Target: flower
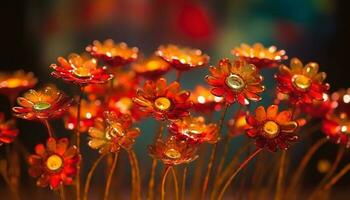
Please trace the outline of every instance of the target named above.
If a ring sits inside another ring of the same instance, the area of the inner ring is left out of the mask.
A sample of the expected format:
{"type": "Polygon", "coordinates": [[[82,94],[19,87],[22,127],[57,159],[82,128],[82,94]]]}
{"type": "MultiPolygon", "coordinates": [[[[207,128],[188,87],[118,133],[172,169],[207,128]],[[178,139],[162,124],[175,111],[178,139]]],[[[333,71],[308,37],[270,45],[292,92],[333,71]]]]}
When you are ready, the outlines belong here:
{"type": "Polygon", "coordinates": [[[172,82],[167,87],[167,82],[165,78],[160,78],[155,82],[151,81],[147,81],[144,85],[143,90],[138,90],[137,95],[134,99],[134,102],[139,105],[141,110],[146,113],[152,114],[156,120],[173,120],[184,117],[189,115],[189,110],[193,103],[189,100],[190,92],[180,90],[180,84],[177,82],[172,82]]]}
{"type": "Polygon", "coordinates": [[[19,107],[13,107],[12,109],[16,117],[28,120],[45,120],[59,117],[64,114],[69,107],[73,104],[73,99],[68,98],[65,94],[60,91],[54,86],[47,86],[37,91],[32,89],[25,93],[22,97],[18,97],[17,100],[19,107]]]}
{"type": "Polygon", "coordinates": [[[169,125],[169,129],[178,139],[182,140],[186,140],[191,143],[195,144],[199,144],[205,142],[211,143],[215,143],[219,140],[218,135],[219,133],[217,124],[212,123],[208,124],[205,123],[205,118],[200,116],[201,117],[195,117],[190,116],[174,121],[169,125]]]}
{"type": "Polygon", "coordinates": [[[246,134],[250,137],[256,139],[256,145],[260,148],[267,147],[269,150],[274,152],[278,148],[285,150],[289,147],[289,143],[296,141],[298,137],[295,133],[296,128],[298,127],[298,123],[292,119],[292,115],[291,111],[286,111],[278,112],[278,105],[271,105],[265,110],[264,106],[259,106],[255,111],[255,116],[251,115],[247,115],[246,119],[248,126],[246,130],[246,134]]]}
{"type": "Polygon", "coordinates": [[[90,128],[88,132],[90,137],[88,144],[91,148],[95,149],[99,149],[99,153],[118,152],[122,148],[128,150],[130,150],[135,142],[135,140],[140,134],[140,130],[137,128],[131,128],[132,122],[130,115],[118,115],[114,112],[107,111],[103,114],[106,122],[105,124],[102,120],[97,120],[95,127],[90,128]]]}
{"type": "MultiPolygon", "coordinates": [[[[81,102],[80,119],[80,124],[79,131],[82,132],[86,132],[89,128],[94,126],[94,123],[96,119],[102,116],[102,111],[103,109],[100,101],[99,100],[91,101],[82,100],[81,102]]],[[[72,130],[76,129],[77,125],[77,106],[73,106],[68,109],[68,113],[67,114],[64,118],[64,123],[66,128],[70,130],[72,130]]]]}
{"type": "Polygon", "coordinates": [[[108,102],[108,109],[113,111],[117,113],[123,114],[127,114],[131,116],[133,120],[134,121],[138,121],[144,117],[148,116],[147,115],[147,113],[142,112],[140,109],[138,104],[134,103],[132,97],[127,96],[119,97],[118,98],[118,95],[111,97],[108,102]]]}
{"type": "Polygon", "coordinates": [[[338,144],[343,144],[350,148],[350,93],[350,89],[344,90],[344,89],[336,92],[331,95],[332,112],[328,113],[325,117],[322,123],[322,130],[330,140],[338,144]]]}
{"type": "Polygon", "coordinates": [[[233,137],[241,135],[248,127],[248,125],[246,121],[246,112],[241,111],[237,111],[240,112],[235,117],[230,119],[227,123],[228,129],[228,136],[232,138],[233,137]]]}
{"type": "Polygon", "coordinates": [[[83,86],[90,84],[101,84],[106,82],[113,78],[113,75],[107,72],[105,67],[99,67],[95,58],[91,58],[84,54],[80,55],[73,53],[68,56],[68,60],[59,56],[57,60],[59,64],[51,64],[50,67],[54,70],[51,74],[57,78],[61,78],[66,81],[83,86]]]}
{"type": "Polygon", "coordinates": [[[6,95],[7,96],[13,98],[17,97],[20,92],[27,90],[33,87],[34,87],[37,82],[37,80],[32,72],[27,73],[22,70],[19,70],[12,73],[0,73],[0,94],[6,95]]]}
{"type": "Polygon", "coordinates": [[[132,68],[138,75],[143,76],[146,78],[152,79],[156,79],[163,75],[169,71],[170,67],[169,63],[157,56],[153,56],[147,59],[133,64],[132,67],[132,68]]]}
{"type": "Polygon", "coordinates": [[[221,109],[222,99],[221,97],[217,97],[212,94],[211,94],[210,90],[204,87],[199,85],[198,87],[197,85],[191,94],[190,99],[193,103],[193,109],[198,112],[207,113],[213,112],[215,110],[217,111],[221,109]]]}
{"type": "Polygon", "coordinates": [[[277,90],[282,93],[289,95],[289,99],[293,104],[298,103],[311,103],[315,100],[322,101],[323,99],[323,95],[329,88],[329,84],[323,82],[326,77],[326,73],[322,72],[318,72],[319,67],[317,63],[309,63],[304,67],[300,60],[296,58],[293,58],[290,63],[290,68],[282,64],[279,68],[279,73],[275,75],[278,83],[277,90]]]}
{"type": "Polygon", "coordinates": [[[29,169],[29,174],[33,177],[38,177],[37,184],[38,186],[43,187],[50,186],[50,189],[57,189],[61,185],[69,185],[73,184],[73,179],[77,172],[77,165],[80,160],[80,156],[76,147],[74,146],[68,147],[69,143],[68,138],[62,138],[57,140],[53,138],[49,138],[46,144],[46,148],[43,143],[36,145],[35,150],[35,154],[33,154],[28,157],[29,169]]]}
{"type": "Polygon", "coordinates": [[[332,102],[328,94],[324,92],[323,96],[323,100],[321,101],[315,100],[310,104],[304,103],[300,103],[302,104],[298,105],[300,110],[301,110],[309,116],[315,118],[324,118],[328,113],[332,112],[334,102],[332,102]]]}
{"type": "Polygon", "coordinates": [[[237,57],[243,58],[244,60],[250,64],[254,64],[258,69],[261,69],[265,67],[275,67],[282,61],[287,59],[288,57],[285,51],[283,50],[277,50],[276,46],[271,46],[267,48],[266,48],[260,43],[256,43],[251,46],[248,45],[243,43],[240,47],[236,47],[230,52],[237,57]]]}
{"type": "Polygon", "coordinates": [[[161,160],[164,164],[169,165],[177,165],[187,163],[189,163],[197,159],[198,155],[196,154],[197,148],[183,140],[178,140],[174,137],[169,137],[164,141],[160,139],[157,140],[154,145],[150,145],[148,148],[150,155],[156,159],[157,159],[161,160]]]}
{"type": "Polygon", "coordinates": [[[0,113],[0,146],[5,143],[6,144],[12,143],[17,136],[19,131],[18,130],[15,126],[15,121],[13,120],[5,121],[5,117],[4,113],[0,113]]]}
{"type": "Polygon", "coordinates": [[[219,66],[213,66],[209,68],[211,75],[206,76],[206,80],[208,84],[214,87],[211,91],[213,95],[220,97],[224,97],[224,101],[228,104],[231,104],[237,101],[242,105],[248,105],[249,101],[258,101],[262,99],[258,94],[263,92],[265,88],[261,85],[263,78],[258,72],[255,66],[248,63],[241,59],[234,61],[232,66],[228,59],[223,59],[219,62],[219,66]]]}
{"type": "Polygon", "coordinates": [[[205,54],[203,54],[201,50],[197,49],[193,49],[185,47],[179,47],[175,45],[171,44],[164,46],[160,46],[156,52],[154,53],[158,56],[159,56],[165,60],[170,63],[171,66],[178,70],[183,71],[184,71],[204,66],[205,65],[209,62],[209,56],[205,54]]]}
{"type": "Polygon", "coordinates": [[[129,48],[127,44],[123,42],[121,43],[115,44],[113,40],[111,39],[107,39],[102,43],[96,40],[93,43],[93,44],[86,47],[86,50],[94,57],[104,61],[107,64],[111,66],[120,66],[125,65],[137,59],[138,55],[138,49],[137,47],[129,48]]]}

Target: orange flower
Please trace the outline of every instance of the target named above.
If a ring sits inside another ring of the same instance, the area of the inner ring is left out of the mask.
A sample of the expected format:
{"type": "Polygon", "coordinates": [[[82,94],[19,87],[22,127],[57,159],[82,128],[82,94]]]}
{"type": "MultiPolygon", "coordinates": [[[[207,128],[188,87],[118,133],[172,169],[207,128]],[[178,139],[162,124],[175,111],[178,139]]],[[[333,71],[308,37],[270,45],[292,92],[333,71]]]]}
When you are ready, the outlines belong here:
{"type": "Polygon", "coordinates": [[[127,44],[123,42],[121,43],[115,44],[113,40],[111,39],[107,39],[102,43],[98,41],[94,41],[92,45],[89,45],[86,49],[92,56],[97,58],[103,61],[107,64],[111,66],[120,66],[125,65],[137,59],[138,55],[138,48],[134,47],[133,48],[129,48],[127,44]]]}
{"type": "Polygon", "coordinates": [[[236,116],[228,121],[227,125],[228,127],[228,136],[232,138],[233,137],[241,135],[248,127],[248,125],[246,121],[246,113],[242,111],[240,111],[237,116],[236,116]]]}
{"type": "MultiPolygon", "coordinates": [[[[79,131],[82,132],[86,132],[89,128],[94,126],[94,123],[96,119],[102,116],[102,111],[103,109],[100,101],[99,100],[91,101],[82,100],[81,104],[80,117],[80,127],[79,131]]],[[[68,113],[67,114],[64,118],[64,123],[66,128],[70,130],[72,130],[76,129],[77,125],[77,106],[73,106],[68,109],[68,113]]]]}
{"type": "Polygon", "coordinates": [[[258,72],[255,66],[247,63],[243,60],[239,59],[234,61],[233,66],[228,59],[223,59],[219,62],[219,66],[213,66],[209,68],[211,75],[206,77],[208,84],[214,87],[211,91],[213,95],[220,97],[224,97],[224,99],[227,104],[231,104],[237,101],[242,105],[248,105],[249,101],[258,101],[262,99],[258,94],[264,91],[264,86],[261,85],[263,78],[258,72]]]}
{"type": "Polygon", "coordinates": [[[160,139],[156,141],[155,145],[151,145],[148,147],[150,155],[156,159],[157,159],[161,160],[164,164],[169,165],[177,165],[187,163],[189,163],[195,160],[198,156],[196,153],[197,149],[196,147],[190,144],[183,140],[178,140],[174,137],[169,137],[164,141],[160,139]]]}
{"type": "Polygon", "coordinates": [[[253,64],[259,69],[266,67],[274,67],[278,66],[278,64],[284,60],[285,60],[289,57],[288,56],[284,54],[287,53],[283,50],[278,50],[278,52],[276,46],[271,46],[267,48],[266,48],[260,43],[256,43],[251,46],[248,45],[243,43],[240,47],[236,47],[231,51],[233,55],[242,58],[247,62],[250,64],[253,64]]]}
{"type": "Polygon", "coordinates": [[[5,115],[2,113],[0,113],[0,146],[5,143],[6,144],[12,143],[14,141],[18,134],[18,130],[15,126],[15,121],[13,120],[5,121],[5,115]]]}
{"type": "Polygon", "coordinates": [[[50,189],[57,189],[61,185],[73,185],[73,179],[77,172],[77,165],[80,160],[80,156],[76,147],[74,146],[68,148],[69,142],[67,138],[63,138],[56,141],[54,138],[49,138],[46,143],[46,147],[42,144],[36,145],[35,150],[35,154],[33,154],[28,157],[29,169],[29,174],[33,177],[38,177],[37,184],[38,186],[43,187],[50,186],[50,189]]]}
{"type": "Polygon", "coordinates": [[[218,127],[217,125],[213,123],[207,124],[205,122],[205,118],[203,117],[195,117],[189,116],[172,122],[169,126],[169,130],[180,140],[185,140],[193,144],[199,144],[205,142],[212,143],[216,143],[218,140],[218,127]]]}
{"type": "Polygon", "coordinates": [[[20,92],[27,90],[33,87],[34,87],[37,82],[37,80],[32,72],[25,73],[23,70],[19,70],[12,73],[0,73],[0,94],[6,95],[6,96],[14,98],[17,97],[20,92]]]}
{"type": "Polygon", "coordinates": [[[73,53],[68,56],[68,60],[59,56],[57,60],[59,64],[53,64],[49,67],[54,70],[51,74],[57,78],[61,78],[66,81],[83,86],[90,84],[98,84],[105,83],[114,77],[113,75],[107,72],[105,67],[99,67],[95,58],[91,58],[84,54],[80,55],[73,53]]]}
{"type": "Polygon", "coordinates": [[[18,97],[17,102],[21,107],[13,107],[13,112],[16,117],[25,119],[30,120],[45,120],[59,117],[64,114],[69,107],[73,104],[73,99],[68,98],[66,95],[53,86],[47,86],[42,89],[37,91],[35,90],[30,90],[23,95],[23,97],[18,97]]]}
{"type": "Polygon", "coordinates": [[[291,111],[283,111],[279,113],[277,105],[270,105],[266,111],[263,106],[259,106],[255,111],[255,116],[251,115],[247,115],[246,119],[249,126],[248,126],[246,130],[246,134],[250,137],[256,139],[256,145],[260,148],[267,147],[269,150],[274,152],[278,148],[285,150],[289,147],[289,143],[295,141],[299,138],[295,133],[296,128],[298,127],[298,123],[292,119],[292,115],[291,111]]]}
{"type": "Polygon", "coordinates": [[[202,53],[201,50],[197,49],[193,49],[185,47],[181,47],[181,48],[175,45],[171,44],[168,45],[159,47],[155,54],[161,57],[165,60],[171,64],[171,66],[178,70],[183,71],[184,71],[204,66],[205,65],[209,62],[209,56],[205,54],[202,53]]]}
{"type": "Polygon", "coordinates": [[[289,100],[293,103],[311,103],[315,100],[322,101],[323,99],[323,94],[329,89],[329,85],[327,83],[323,83],[326,77],[326,73],[322,72],[318,73],[319,67],[317,63],[309,63],[304,67],[300,60],[294,57],[291,61],[290,68],[282,64],[279,68],[279,73],[275,75],[278,83],[277,90],[282,93],[289,95],[289,100]]]}
{"type": "Polygon", "coordinates": [[[350,148],[350,116],[350,89],[345,90],[340,90],[336,92],[331,95],[331,104],[333,109],[331,113],[327,114],[322,123],[322,130],[327,136],[332,141],[338,144],[343,144],[350,148]]]}
{"type": "Polygon", "coordinates": [[[184,117],[189,115],[188,111],[191,107],[193,103],[189,100],[190,92],[180,90],[180,84],[177,82],[173,82],[167,86],[167,81],[163,78],[159,78],[156,82],[150,81],[146,81],[143,90],[139,90],[136,97],[134,98],[134,102],[139,105],[141,110],[145,112],[153,115],[156,120],[173,120],[184,117]]]}
{"type": "Polygon", "coordinates": [[[121,147],[122,149],[130,150],[135,142],[135,140],[140,134],[140,130],[137,128],[131,128],[132,122],[130,115],[118,115],[113,112],[106,111],[104,114],[105,115],[106,123],[101,120],[96,120],[96,126],[89,129],[89,136],[90,136],[88,144],[91,148],[95,149],[99,149],[99,153],[115,152],[119,151],[121,147]]]}
{"type": "Polygon", "coordinates": [[[209,113],[214,111],[215,110],[217,111],[221,109],[222,99],[221,97],[217,97],[212,94],[211,94],[210,90],[202,86],[196,86],[194,90],[191,94],[190,99],[193,103],[193,109],[198,112],[209,113]]]}
{"type": "Polygon", "coordinates": [[[153,56],[147,59],[133,64],[132,67],[132,68],[138,75],[143,76],[146,78],[152,79],[156,79],[163,75],[169,71],[170,67],[169,63],[165,61],[161,58],[157,56],[153,56]]]}
{"type": "Polygon", "coordinates": [[[134,121],[138,121],[144,117],[148,116],[146,115],[148,114],[141,111],[138,104],[134,103],[132,97],[126,96],[120,97],[117,95],[111,97],[108,102],[108,109],[113,111],[117,113],[130,115],[134,121]]]}

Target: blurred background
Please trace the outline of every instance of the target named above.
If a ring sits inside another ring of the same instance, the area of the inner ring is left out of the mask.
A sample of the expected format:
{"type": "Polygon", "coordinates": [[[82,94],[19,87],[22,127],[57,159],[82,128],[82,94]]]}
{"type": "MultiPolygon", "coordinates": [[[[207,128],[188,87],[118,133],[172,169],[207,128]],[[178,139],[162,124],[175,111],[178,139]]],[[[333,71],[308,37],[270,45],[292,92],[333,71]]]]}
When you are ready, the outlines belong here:
{"type": "MultiPolygon", "coordinates": [[[[210,64],[216,64],[219,59],[225,57],[231,58],[230,50],[243,42],[250,44],[260,42],[266,45],[275,45],[281,49],[285,49],[289,58],[298,57],[304,62],[317,61],[320,65],[320,69],[327,72],[332,91],[345,87],[349,87],[349,76],[350,70],[347,55],[350,45],[350,13],[345,1],[339,0],[206,0],[59,0],[31,1],[11,0],[2,2],[0,7],[1,39],[1,46],[0,63],[1,71],[20,69],[34,72],[40,81],[38,85],[49,82],[57,84],[61,88],[69,87],[61,81],[49,76],[50,70],[48,66],[56,61],[57,56],[66,56],[72,52],[82,52],[86,46],[94,40],[103,40],[110,38],[117,42],[126,42],[130,46],[136,46],[146,55],[150,55],[160,44],[173,43],[202,49],[206,53],[211,56],[210,64]]],[[[39,133],[21,133],[20,138],[28,148],[33,149],[35,142],[44,141],[45,135],[41,133],[46,130],[39,125],[20,121],[21,130],[32,130],[39,133]]],[[[312,166],[316,165],[318,158],[332,158],[336,150],[335,145],[329,145],[318,153],[306,175],[305,184],[311,184],[322,177],[312,166]]],[[[207,72],[206,69],[187,74],[183,77],[185,88],[191,89],[197,82],[204,83],[203,78],[207,72]]],[[[9,111],[6,99],[1,97],[0,110],[9,111]]],[[[33,185],[34,181],[23,174],[23,183],[33,185]]],[[[62,122],[57,122],[54,127],[59,131],[64,132],[62,122]]],[[[156,126],[151,123],[142,126],[147,130],[152,129],[156,126]]],[[[340,185],[349,185],[349,175],[340,185]]],[[[145,138],[140,143],[149,144],[151,140],[145,138]]],[[[269,89],[272,78],[266,82],[269,89]]],[[[1,188],[6,187],[0,179],[1,188]]],[[[273,74],[270,70],[262,74],[273,74]]],[[[0,199],[4,198],[0,190],[0,199]]],[[[145,149],[143,144],[139,149],[145,149]]]]}

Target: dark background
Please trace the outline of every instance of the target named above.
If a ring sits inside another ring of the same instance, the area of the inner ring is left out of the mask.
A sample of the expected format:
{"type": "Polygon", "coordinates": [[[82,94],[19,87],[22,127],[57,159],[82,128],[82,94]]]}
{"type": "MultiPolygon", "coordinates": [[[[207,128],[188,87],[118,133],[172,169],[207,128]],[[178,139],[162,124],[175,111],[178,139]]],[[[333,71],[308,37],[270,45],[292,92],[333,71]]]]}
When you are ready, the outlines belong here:
{"type": "MultiPolygon", "coordinates": [[[[218,1],[180,0],[78,0],[23,1],[12,0],[2,2],[0,8],[1,41],[0,66],[1,71],[20,69],[34,72],[38,77],[40,81],[38,85],[48,82],[53,82],[64,88],[68,86],[61,81],[55,80],[49,76],[48,66],[59,56],[66,56],[71,52],[80,52],[95,39],[103,40],[107,38],[111,38],[118,42],[123,40],[132,46],[138,46],[143,53],[149,54],[155,50],[158,45],[170,42],[200,48],[206,52],[212,57],[211,64],[215,64],[220,57],[230,57],[230,49],[242,42],[250,43],[261,42],[266,45],[276,45],[280,48],[285,49],[290,58],[299,57],[303,62],[317,61],[320,65],[320,69],[327,72],[332,91],[349,86],[349,75],[350,69],[348,56],[350,45],[350,14],[347,0],[341,0],[222,0],[218,1]]],[[[21,129],[31,128],[35,133],[20,134],[20,139],[31,149],[37,141],[44,141],[45,134],[39,133],[45,131],[41,125],[20,121],[21,129]]],[[[312,166],[316,165],[317,158],[333,158],[337,147],[330,144],[321,150],[313,161],[312,166]]],[[[313,184],[314,180],[319,180],[320,175],[311,167],[305,178],[306,184],[313,184]]],[[[203,77],[208,72],[202,70],[197,80],[185,81],[189,88],[203,77]]],[[[0,107],[2,111],[10,111],[5,98],[1,98],[1,103],[0,107]]],[[[340,185],[349,185],[349,175],[340,185]]],[[[62,125],[59,120],[55,126],[58,130],[62,130],[62,125]]]]}

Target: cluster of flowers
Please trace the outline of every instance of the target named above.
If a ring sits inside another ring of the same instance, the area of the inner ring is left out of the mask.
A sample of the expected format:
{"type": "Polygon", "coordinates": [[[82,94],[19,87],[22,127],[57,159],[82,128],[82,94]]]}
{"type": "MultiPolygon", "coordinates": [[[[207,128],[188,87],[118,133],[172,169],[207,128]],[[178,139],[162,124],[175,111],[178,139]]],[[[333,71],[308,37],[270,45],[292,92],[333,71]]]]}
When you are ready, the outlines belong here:
{"type": "MultiPolygon", "coordinates": [[[[29,89],[34,87],[37,81],[33,74],[20,71],[13,73],[0,74],[0,92],[13,100],[23,91],[29,90],[16,100],[18,105],[12,108],[14,116],[27,120],[40,121],[48,126],[49,137],[46,144],[36,144],[35,153],[28,158],[30,176],[38,177],[37,183],[40,186],[56,189],[60,186],[74,184],[74,178],[79,172],[82,159],[80,148],[80,133],[87,132],[89,137],[88,145],[93,149],[98,149],[100,154],[115,153],[123,149],[129,152],[142,131],[133,127],[134,123],[150,116],[159,122],[161,129],[154,134],[155,143],[148,147],[150,155],[168,166],[172,166],[190,162],[198,158],[197,149],[203,143],[217,144],[223,136],[222,131],[225,115],[231,105],[238,104],[241,108],[228,123],[228,137],[232,138],[245,132],[247,136],[254,139],[258,149],[265,148],[273,152],[279,149],[287,150],[291,143],[299,139],[297,130],[313,118],[322,118],[323,124],[322,130],[331,141],[350,147],[350,90],[341,90],[329,95],[329,85],[324,82],[326,74],[320,71],[317,63],[309,63],[304,66],[298,58],[291,59],[289,67],[281,63],[287,59],[286,52],[273,46],[266,48],[258,43],[251,46],[244,44],[231,50],[235,59],[221,59],[217,65],[209,67],[210,74],[204,78],[211,88],[199,84],[192,92],[181,89],[180,76],[187,71],[205,67],[209,62],[209,56],[197,49],[183,48],[173,45],[160,46],[153,55],[145,59],[140,58],[138,48],[130,48],[124,43],[115,44],[111,39],[102,42],[96,41],[87,47],[86,52],[80,55],[74,53],[65,58],[59,56],[57,64],[50,65],[53,76],[79,87],[81,94],[76,100],[67,96],[52,85],[37,90],[29,89]],[[261,95],[264,91],[262,69],[278,67],[278,72],[274,75],[277,85],[274,104],[267,107],[259,106],[254,113],[250,111],[248,105],[261,100],[261,95]],[[49,125],[49,120],[63,117],[67,129],[76,131],[77,140],[73,146],[68,145],[73,142],[66,138],[58,138],[49,125]],[[223,114],[220,122],[206,122],[205,116],[221,110],[223,114]],[[169,83],[163,76],[171,70],[176,70],[178,75],[177,80],[169,83]],[[165,125],[170,133],[163,137],[162,129],[165,125]],[[286,109],[279,112],[282,103],[286,109]]],[[[0,118],[0,144],[8,144],[14,141],[18,133],[14,119],[7,121],[1,113],[0,118]]]]}

